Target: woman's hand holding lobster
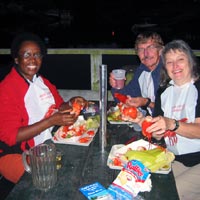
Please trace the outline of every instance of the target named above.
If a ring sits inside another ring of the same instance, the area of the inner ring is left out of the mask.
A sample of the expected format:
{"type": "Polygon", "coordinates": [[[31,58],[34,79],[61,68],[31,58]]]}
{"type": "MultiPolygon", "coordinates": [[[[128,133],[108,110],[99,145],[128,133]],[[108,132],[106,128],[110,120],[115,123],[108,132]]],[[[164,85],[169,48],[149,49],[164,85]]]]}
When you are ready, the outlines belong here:
{"type": "Polygon", "coordinates": [[[148,132],[152,133],[152,137],[157,138],[155,139],[159,140],[163,137],[164,137],[167,130],[172,130],[174,125],[174,120],[166,117],[161,116],[157,116],[157,117],[152,118],[151,123],[153,124],[146,129],[148,132]]]}
{"type": "Polygon", "coordinates": [[[80,96],[77,96],[72,98],[67,102],[62,103],[57,112],[52,113],[47,116],[48,120],[51,126],[59,125],[60,126],[72,125],[77,119],[82,109],[88,106],[88,101],[84,99],[84,98],[80,96]]]}
{"type": "Polygon", "coordinates": [[[48,119],[52,126],[58,125],[61,126],[70,125],[74,124],[77,119],[77,116],[76,115],[66,111],[67,112],[59,112],[61,111],[54,113],[53,115],[48,118],[48,119]]]}

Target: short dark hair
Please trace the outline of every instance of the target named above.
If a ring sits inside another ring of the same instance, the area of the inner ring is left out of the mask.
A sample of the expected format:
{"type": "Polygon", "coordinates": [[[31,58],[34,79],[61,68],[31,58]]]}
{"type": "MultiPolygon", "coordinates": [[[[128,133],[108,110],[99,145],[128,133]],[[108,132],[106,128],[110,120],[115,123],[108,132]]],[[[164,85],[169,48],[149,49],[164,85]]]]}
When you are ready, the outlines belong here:
{"type": "Polygon", "coordinates": [[[35,42],[40,48],[40,50],[43,56],[45,56],[47,52],[47,49],[44,43],[41,38],[37,35],[33,33],[28,32],[25,32],[18,34],[14,39],[11,45],[11,55],[13,58],[17,58],[18,57],[18,53],[21,46],[23,42],[30,41],[35,42]]]}
{"type": "Polygon", "coordinates": [[[164,43],[160,35],[161,34],[156,33],[158,32],[150,31],[145,31],[137,35],[135,42],[135,49],[137,50],[139,44],[145,43],[150,39],[154,40],[154,42],[158,45],[162,47],[164,44],[164,43]]]}

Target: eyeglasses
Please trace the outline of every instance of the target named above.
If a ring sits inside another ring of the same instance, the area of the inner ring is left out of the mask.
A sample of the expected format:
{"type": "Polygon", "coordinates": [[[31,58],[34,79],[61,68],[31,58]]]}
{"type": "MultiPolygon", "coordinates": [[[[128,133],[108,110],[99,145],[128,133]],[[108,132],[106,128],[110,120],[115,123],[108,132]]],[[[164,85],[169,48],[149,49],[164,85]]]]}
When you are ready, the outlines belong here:
{"type": "Polygon", "coordinates": [[[34,57],[36,59],[40,59],[44,56],[40,53],[36,53],[32,54],[29,52],[24,52],[23,54],[19,54],[21,58],[22,57],[24,59],[31,59],[29,58],[34,57]]]}
{"type": "Polygon", "coordinates": [[[156,50],[160,47],[157,45],[153,44],[151,45],[150,45],[145,48],[139,48],[137,49],[137,53],[140,54],[144,53],[146,51],[151,52],[156,50]]]}

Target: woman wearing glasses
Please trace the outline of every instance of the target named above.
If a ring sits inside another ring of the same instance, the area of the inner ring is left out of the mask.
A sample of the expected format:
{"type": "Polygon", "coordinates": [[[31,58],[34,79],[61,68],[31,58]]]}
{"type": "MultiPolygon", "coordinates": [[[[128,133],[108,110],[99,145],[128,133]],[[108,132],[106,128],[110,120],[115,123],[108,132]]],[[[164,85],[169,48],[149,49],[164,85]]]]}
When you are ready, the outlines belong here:
{"type": "MultiPolygon", "coordinates": [[[[56,87],[38,73],[42,64],[42,60],[46,53],[45,45],[39,37],[33,34],[27,33],[16,36],[11,47],[11,54],[14,60],[14,65],[10,72],[0,84],[0,100],[1,104],[0,119],[0,174],[4,176],[8,180],[16,184],[24,172],[24,167],[22,163],[21,155],[22,151],[45,141],[51,138],[51,128],[56,125],[70,125],[74,123],[77,118],[74,114],[69,114],[71,108],[68,103],[64,101],[57,91],[56,87]],[[67,114],[58,111],[68,110],[67,114]]],[[[83,97],[74,97],[70,101],[78,100],[82,102],[84,107],[87,103],[83,97]]]]}

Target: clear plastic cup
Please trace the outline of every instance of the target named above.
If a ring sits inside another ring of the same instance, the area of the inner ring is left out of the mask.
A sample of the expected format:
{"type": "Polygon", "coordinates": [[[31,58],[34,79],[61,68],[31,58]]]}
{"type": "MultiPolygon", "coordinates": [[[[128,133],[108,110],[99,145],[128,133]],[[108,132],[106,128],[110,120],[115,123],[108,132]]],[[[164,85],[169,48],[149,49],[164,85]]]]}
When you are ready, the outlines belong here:
{"type": "Polygon", "coordinates": [[[122,69],[114,69],[116,70],[112,70],[113,76],[114,74],[114,78],[116,81],[116,89],[122,89],[124,87],[126,76],[125,78],[126,71],[122,69]]]}

